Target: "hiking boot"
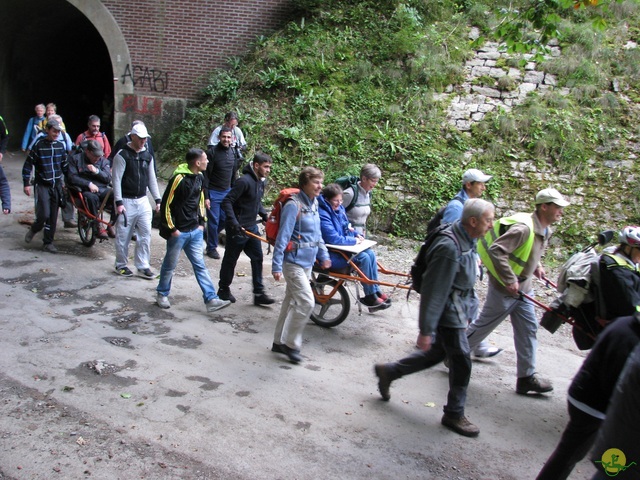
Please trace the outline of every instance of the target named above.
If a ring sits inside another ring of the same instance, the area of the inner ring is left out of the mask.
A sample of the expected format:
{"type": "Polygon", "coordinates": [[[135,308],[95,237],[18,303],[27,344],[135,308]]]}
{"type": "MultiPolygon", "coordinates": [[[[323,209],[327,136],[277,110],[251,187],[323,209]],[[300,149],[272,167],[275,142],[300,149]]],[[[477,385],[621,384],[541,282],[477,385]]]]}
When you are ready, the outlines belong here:
{"type": "Polygon", "coordinates": [[[77,223],[71,220],[72,221],[65,221],[64,224],[64,228],[66,229],[77,228],[77,223]]]}
{"type": "Polygon", "coordinates": [[[375,373],[379,380],[378,383],[378,388],[382,398],[385,402],[390,400],[390,386],[393,380],[389,374],[387,368],[384,364],[375,364],[374,369],[375,373]]]}
{"type": "Polygon", "coordinates": [[[218,253],[217,249],[214,249],[207,251],[206,255],[210,258],[215,259],[217,260],[221,258],[219,253],[218,253]]]}
{"type": "Polygon", "coordinates": [[[53,243],[47,243],[49,244],[44,244],[42,250],[47,252],[55,254],[58,253],[58,250],[53,243]]]}
{"type": "Polygon", "coordinates": [[[258,306],[262,306],[271,305],[275,303],[275,300],[264,293],[260,294],[255,294],[254,297],[254,305],[258,306]]]}
{"type": "Polygon", "coordinates": [[[211,313],[226,307],[232,303],[228,300],[223,300],[219,298],[214,298],[212,299],[206,303],[206,307],[208,312],[211,313]]]}
{"type": "Polygon", "coordinates": [[[167,296],[165,296],[159,293],[157,293],[156,302],[159,307],[164,309],[168,309],[171,306],[167,296]]]}
{"type": "Polygon", "coordinates": [[[133,276],[133,272],[127,267],[126,266],[121,268],[116,268],[116,273],[121,276],[126,277],[131,277],[133,276]]]}
{"type": "Polygon", "coordinates": [[[544,393],[552,391],[553,387],[550,381],[546,379],[540,377],[535,373],[528,377],[522,377],[517,379],[516,389],[516,393],[523,395],[525,395],[530,392],[537,393],[544,393]]]}
{"type": "Polygon", "coordinates": [[[110,225],[106,229],[108,237],[113,238],[115,238],[116,234],[116,232],[114,226],[110,225]]]}
{"type": "Polygon", "coordinates": [[[491,346],[483,341],[483,342],[478,345],[473,351],[473,355],[478,358],[489,358],[497,355],[504,350],[501,348],[491,346]]]}
{"type": "Polygon", "coordinates": [[[35,234],[32,230],[33,229],[29,228],[25,235],[25,241],[26,243],[30,243],[32,240],[35,234]]]}
{"type": "Polygon", "coordinates": [[[280,351],[279,353],[284,353],[288,358],[291,363],[295,364],[299,364],[302,360],[299,350],[293,349],[284,344],[279,345],[280,351]]]}
{"type": "Polygon", "coordinates": [[[149,280],[153,280],[155,278],[155,274],[148,268],[144,269],[138,269],[138,276],[145,279],[149,280]]]}
{"type": "Polygon", "coordinates": [[[223,300],[227,300],[232,303],[236,303],[236,299],[235,297],[230,291],[230,289],[226,288],[222,288],[218,290],[218,297],[223,300]]]}
{"type": "Polygon", "coordinates": [[[98,229],[96,237],[99,239],[108,239],[109,237],[106,230],[101,228],[99,229],[98,229]]]}
{"type": "Polygon", "coordinates": [[[454,417],[447,414],[444,414],[441,421],[442,425],[448,428],[461,435],[469,437],[475,437],[479,435],[479,428],[475,425],[468,421],[464,415],[460,417],[454,417]]]}

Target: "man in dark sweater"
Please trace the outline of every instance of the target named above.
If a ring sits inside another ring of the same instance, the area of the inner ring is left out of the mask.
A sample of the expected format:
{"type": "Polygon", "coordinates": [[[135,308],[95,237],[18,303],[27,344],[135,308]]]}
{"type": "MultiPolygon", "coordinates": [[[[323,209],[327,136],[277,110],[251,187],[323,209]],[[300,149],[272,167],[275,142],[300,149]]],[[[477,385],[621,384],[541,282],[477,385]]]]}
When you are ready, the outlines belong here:
{"type": "Polygon", "coordinates": [[[64,207],[63,176],[67,171],[67,154],[64,143],[57,140],[58,136],[62,130],[61,124],[56,120],[49,120],[46,127],[47,134],[36,141],[25,161],[22,171],[23,183],[23,190],[27,197],[31,195],[30,179],[32,170],[35,170],[34,193],[36,200],[36,219],[25,235],[25,242],[30,243],[37,232],[44,229],[43,244],[43,250],[52,253],[57,253],[57,249],[53,243],[55,234],[59,207],[64,207]]]}
{"type": "Polygon", "coordinates": [[[157,304],[162,308],[170,308],[169,296],[172,279],[181,251],[184,250],[193,268],[196,279],[203,293],[203,299],[208,312],[214,312],[229,305],[230,301],[220,299],[216,294],[214,286],[204,261],[202,247],[205,218],[205,203],[203,189],[204,178],[202,172],[206,169],[208,162],[207,156],[202,149],[189,149],[186,155],[186,163],[178,166],[169,182],[162,199],[160,213],[160,235],[167,240],[167,248],[160,273],[160,279],[157,289],[157,304]]]}
{"type": "Polygon", "coordinates": [[[238,159],[234,148],[231,148],[232,132],[230,128],[224,126],[219,133],[220,142],[208,151],[209,163],[205,173],[205,185],[206,197],[210,202],[207,212],[208,223],[207,230],[207,256],[214,259],[221,259],[217,250],[219,233],[224,227],[225,218],[224,212],[221,208],[222,201],[229,192],[234,184],[238,169],[238,159]]]}
{"type": "Polygon", "coordinates": [[[549,458],[536,479],[562,480],[567,478],[571,473],[576,463],[586,456],[594,443],[598,431],[605,417],[605,413],[617,381],[630,354],[640,342],[640,312],[636,312],[633,316],[620,317],[607,326],[599,336],[592,350],[573,380],[568,393],[568,403],[569,421],[555,450],[549,458]]]}
{"type": "Polygon", "coordinates": [[[220,272],[219,297],[233,302],[237,301],[230,291],[230,287],[239,255],[244,251],[251,261],[254,301],[254,305],[268,305],[273,304],[274,300],[264,293],[264,288],[262,271],[263,257],[261,241],[254,237],[243,235],[244,231],[259,235],[257,220],[258,215],[264,223],[267,218],[267,213],[262,204],[265,180],[270,172],[272,157],[261,152],[257,152],[251,163],[246,165],[243,170],[243,176],[238,179],[233,187],[222,202],[222,208],[226,217],[227,242],[220,272]]]}

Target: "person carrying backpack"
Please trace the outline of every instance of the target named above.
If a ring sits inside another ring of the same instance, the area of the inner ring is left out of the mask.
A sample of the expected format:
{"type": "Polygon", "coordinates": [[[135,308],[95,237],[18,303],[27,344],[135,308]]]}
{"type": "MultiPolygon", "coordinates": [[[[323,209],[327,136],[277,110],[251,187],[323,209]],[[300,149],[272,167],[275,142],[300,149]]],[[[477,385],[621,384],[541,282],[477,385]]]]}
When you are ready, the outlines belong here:
{"type": "Polygon", "coordinates": [[[603,253],[600,257],[599,263],[601,296],[606,314],[606,319],[611,319],[623,316],[632,315],[636,309],[636,305],[640,305],[640,272],[637,266],[640,262],[640,226],[626,226],[619,234],[619,244],[612,253],[603,253]]]}
{"type": "Polygon", "coordinates": [[[367,219],[371,212],[371,192],[381,178],[381,170],[374,164],[366,164],[361,168],[360,175],[360,179],[355,186],[348,188],[343,191],[343,204],[349,220],[356,233],[366,237],[366,225],[367,219]]]}
{"type": "Polygon", "coordinates": [[[321,170],[310,166],[302,169],[299,178],[299,192],[284,204],[280,215],[278,232],[275,243],[272,260],[272,275],[277,282],[284,276],[286,283],[285,294],[275,330],[272,351],[286,355],[292,363],[297,364],[302,360],[300,353],[303,330],[309,319],[315,304],[315,300],[310,282],[312,268],[317,258],[322,269],[328,269],[332,266],[328,251],[322,239],[317,199],[321,192],[324,175],[321,170]],[[294,248],[288,249],[289,243],[294,248]]]}
{"type": "Polygon", "coordinates": [[[482,199],[472,199],[465,204],[461,218],[441,233],[426,252],[426,268],[422,277],[420,292],[418,352],[396,362],[374,365],[374,371],[379,380],[378,386],[382,399],[386,401],[390,399],[390,386],[393,381],[407,375],[429,368],[449,358],[449,392],[441,424],[461,435],[475,438],[479,433],[478,427],[469,422],[464,414],[466,395],[472,367],[466,332],[468,322],[476,316],[478,301],[474,289],[476,278],[476,239],[483,237],[492,226],[494,219],[494,205],[482,199]]]}
{"type": "MultiPolygon", "coordinates": [[[[441,213],[441,220],[440,224],[450,224],[461,218],[464,203],[471,198],[481,198],[486,188],[486,184],[492,177],[477,169],[467,169],[462,176],[462,188],[444,208],[441,213]]],[[[490,358],[502,352],[501,348],[492,346],[484,339],[473,351],[473,356],[480,358],[490,358]]],[[[480,261],[477,267],[481,268],[480,261]]]]}
{"type": "Polygon", "coordinates": [[[517,374],[516,393],[525,395],[530,392],[543,393],[552,391],[553,387],[550,381],[539,377],[536,372],[537,334],[538,323],[533,303],[521,297],[520,292],[533,296],[532,283],[533,275],[541,279],[545,273],[540,261],[552,233],[551,226],[562,218],[564,208],[570,204],[556,189],[548,188],[538,192],[535,198],[535,212],[531,214],[527,213],[520,213],[498,220],[486,236],[478,242],[478,252],[489,273],[489,283],[486,300],[479,317],[472,322],[467,331],[470,349],[474,349],[484,339],[509,315],[512,323],[517,359],[517,374]]]}

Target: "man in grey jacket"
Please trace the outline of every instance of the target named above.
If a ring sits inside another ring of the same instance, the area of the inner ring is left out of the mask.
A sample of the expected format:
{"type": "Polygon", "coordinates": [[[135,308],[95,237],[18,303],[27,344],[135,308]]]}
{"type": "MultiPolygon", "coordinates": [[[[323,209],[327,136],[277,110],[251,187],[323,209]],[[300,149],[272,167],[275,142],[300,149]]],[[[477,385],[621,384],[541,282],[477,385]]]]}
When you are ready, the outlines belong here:
{"type": "Polygon", "coordinates": [[[422,350],[396,362],[375,365],[375,372],[379,380],[378,386],[383,400],[390,400],[390,382],[406,375],[427,369],[441,362],[447,357],[449,361],[449,392],[441,424],[462,435],[473,437],[479,435],[479,429],[465,418],[464,412],[466,393],[471,371],[470,349],[465,333],[469,321],[475,317],[478,307],[478,302],[474,292],[476,277],[476,239],[484,236],[491,227],[494,219],[494,206],[483,199],[470,199],[465,203],[461,218],[439,235],[426,253],[427,266],[423,275],[420,293],[418,349],[422,350]]]}

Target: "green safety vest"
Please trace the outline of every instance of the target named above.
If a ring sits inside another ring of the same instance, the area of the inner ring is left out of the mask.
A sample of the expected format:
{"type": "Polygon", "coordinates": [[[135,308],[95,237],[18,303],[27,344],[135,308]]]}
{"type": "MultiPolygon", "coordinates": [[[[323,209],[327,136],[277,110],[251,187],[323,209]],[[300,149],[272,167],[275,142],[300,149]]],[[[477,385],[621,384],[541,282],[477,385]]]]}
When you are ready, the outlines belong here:
{"type": "Polygon", "coordinates": [[[607,268],[611,268],[620,267],[628,269],[635,272],[638,272],[638,267],[634,265],[632,266],[628,261],[613,253],[604,252],[602,255],[605,255],[610,258],[614,260],[615,264],[607,267],[607,268]]]}
{"type": "Polygon", "coordinates": [[[493,227],[478,243],[477,247],[478,253],[484,265],[492,275],[501,285],[505,284],[497,273],[494,263],[488,252],[490,246],[501,235],[500,231],[502,226],[509,227],[517,223],[523,223],[529,227],[530,233],[526,241],[511,253],[508,260],[509,265],[516,276],[520,276],[525,267],[531,253],[534,243],[535,235],[532,216],[528,213],[517,213],[512,216],[503,218],[495,222],[493,227]]]}

